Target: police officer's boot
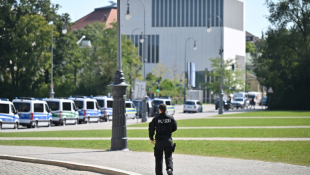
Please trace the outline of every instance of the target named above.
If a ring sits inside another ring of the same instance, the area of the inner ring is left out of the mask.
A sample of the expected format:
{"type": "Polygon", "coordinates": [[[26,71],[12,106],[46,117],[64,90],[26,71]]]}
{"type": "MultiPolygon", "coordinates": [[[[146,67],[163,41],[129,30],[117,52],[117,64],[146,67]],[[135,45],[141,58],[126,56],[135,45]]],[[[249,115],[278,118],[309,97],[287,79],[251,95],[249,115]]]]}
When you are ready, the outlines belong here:
{"type": "Polygon", "coordinates": [[[173,171],[170,169],[168,169],[167,172],[168,175],[173,175],[173,171]]]}

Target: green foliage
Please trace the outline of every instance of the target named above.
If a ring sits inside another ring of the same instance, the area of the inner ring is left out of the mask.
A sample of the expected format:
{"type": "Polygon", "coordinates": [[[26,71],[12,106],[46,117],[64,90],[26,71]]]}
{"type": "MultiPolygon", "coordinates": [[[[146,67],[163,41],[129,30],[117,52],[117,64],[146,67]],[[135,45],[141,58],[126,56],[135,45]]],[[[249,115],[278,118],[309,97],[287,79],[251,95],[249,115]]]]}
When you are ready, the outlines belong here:
{"type": "MultiPolygon", "coordinates": [[[[235,91],[242,91],[244,88],[244,81],[243,77],[244,73],[241,69],[237,69],[238,66],[234,63],[232,59],[231,60],[227,60],[223,61],[223,92],[228,95],[228,94],[235,92],[231,90],[231,87],[235,87],[235,91]],[[235,64],[235,71],[231,71],[231,64],[235,64]],[[224,87],[228,87],[229,88],[224,88],[224,87]]],[[[210,60],[212,64],[211,63],[212,68],[213,68],[211,72],[208,72],[207,76],[215,77],[216,81],[210,81],[206,84],[207,88],[212,90],[215,94],[219,94],[220,92],[220,88],[219,90],[220,85],[221,75],[221,58],[211,58],[210,60]]]]}
{"type": "Polygon", "coordinates": [[[255,53],[255,44],[254,44],[250,42],[246,42],[246,53],[251,53],[251,54],[255,53]]]}
{"type": "MultiPolygon", "coordinates": [[[[116,23],[112,24],[113,28],[106,28],[105,23],[96,23],[89,25],[82,29],[75,31],[70,30],[71,23],[69,14],[58,15],[56,11],[60,8],[58,4],[54,5],[48,0],[24,0],[20,1],[12,0],[4,0],[0,2],[0,56],[0,96],[12,99],[21,96],[49,97],[51,77],[51,58],[52,28],[53,30],[53,80],[55,96],[67,96],[76,94],[89,95],[107,94],[112,89],[106,85],[112,84],[114,74],[116,70],[117,48],[116,42],[117,30],[116,23]],[[75,43],[84,35],[87,37],[83,40],[91,40],[92,47],[83,47],[75,43]],[[66,34],[61,33],[64,26],[69,30],[66,34]],[[48,23],[53,20],[53,25],[48,23]]],[[[132,77],[132,79],[141,78],[141,60],[137,55],[137,49],[129,39],[122,36],[122,61],[124,74],[127,84],[132,77]]]]}
{"type": "Polygon", "coordinates": [[[266,40],[259,46],[259,50],[263,51],[261,55],[257,54],[254,63],[256,67],[257,77],[262,84],[267,87],[272,87],[274,92],[268,100],[269,109],[293,109],[308,110],[310,105],[310,80],[310,51],[309,53],[310,45],[310,11],[308,7],[310,3],[309,1],[296,1],[286,0],[278,2],[267,0],[266,3],[270,13],[268,17],[269,20],[276,28],[268,30],[266,40]]]}

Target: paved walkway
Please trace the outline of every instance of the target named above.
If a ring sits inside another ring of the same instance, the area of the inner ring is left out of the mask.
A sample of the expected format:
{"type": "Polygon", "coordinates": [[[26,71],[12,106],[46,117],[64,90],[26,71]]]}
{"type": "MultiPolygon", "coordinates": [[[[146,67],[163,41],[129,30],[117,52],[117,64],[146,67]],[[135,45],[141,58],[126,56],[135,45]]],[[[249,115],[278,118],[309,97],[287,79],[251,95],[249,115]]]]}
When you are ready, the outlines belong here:
{"type": "MultiPolygon", "coordinates": [[[[201,140],[228,141],[310,141],[310,138],[256,138],[238,137],[205,137],[201,138],[197,137],[184,138],[180,137],[174,137],[173,140],[201,140]]],[[[60,137],[62,138],[56,137],[0,137],[0,140],[111,140],[111,137],[99,137],[95,138],[83,137],[84,138],[76,137],[60,137]]],[[[129,137],[128,140],[149,140],[149,138],[141,137],[129,137]]]]}
{"type": "MultiPolygon", "coordinates": [[[[15,156],[22,156],[43,159],[48,159],[62,161],[67,161],[96,166],[102,166],[129,171],[145,175],[154,175],[154,158],[153,153],[125,151],[107,151],[84,149],[51,148],[42,147],[20,146],[0,146],[0,154],[3,154],[15,156]]],[[[174,174],[179,175],[243,175],[251,174],[252,175],[290,175],[294,174],[303,175],[310,175],[310,167],[293,165],[281,163],[236,159],[212,157],[208,157],[185,155],[175,154],[173,155],[174,163],[174,174]]]]}
{"type": "Polygon", "coordinates": [[[96,173],[88,171],[82,171],[74,170],[57,166],[46,165],[33,163],[21,162],[0,159],[0,174],[3,175],[14,175],[18,174],[27,175],[99,175],[99,173],[96,173]]]}

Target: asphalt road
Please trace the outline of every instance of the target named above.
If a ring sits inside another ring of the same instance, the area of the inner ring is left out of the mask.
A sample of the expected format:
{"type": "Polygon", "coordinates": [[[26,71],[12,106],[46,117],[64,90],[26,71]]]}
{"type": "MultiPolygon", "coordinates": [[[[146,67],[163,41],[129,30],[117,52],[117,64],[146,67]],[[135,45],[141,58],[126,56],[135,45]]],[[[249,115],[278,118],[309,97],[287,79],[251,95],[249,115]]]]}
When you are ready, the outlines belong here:
{"type": "MultiPolygon", "coordinates": [[[[52,131],[73,130],[90,130],[107,129],[111,129],[112,127],[112,121],[107,121],[109,122],[92,123],[88,124],[82,123],[84,124],[74,125],[58,126],[46,127],[32,128],[28,128],[21,126],[17,130],[11,129],[2,129],[1,132],[30,132],[39,131],[37,132],[44,131],[52,131]]],[[[203,108],[203,112],[201,113],[183,113],[183,106],[179,105],[175,106],[176,111],[174,117],[176,120],[180,120],[198,118],[203,118],[210,117],[214,116],[218,114],[218,110],[214,110],[214,105],[204,105],[203,108]]],[[[226,114],[239,113],[247,111],[252,111],[250,110],[242,110],[238,109],[240,110],[234,110],[224,111],[224,115],[226,114]]],[[[129,125],[138,123],[141,123],[141,119],[129,119],[126,121],[128,126],[129,125]]],[[[147,122],[151,121],[153,117],[149,117],[147,122]]]]}

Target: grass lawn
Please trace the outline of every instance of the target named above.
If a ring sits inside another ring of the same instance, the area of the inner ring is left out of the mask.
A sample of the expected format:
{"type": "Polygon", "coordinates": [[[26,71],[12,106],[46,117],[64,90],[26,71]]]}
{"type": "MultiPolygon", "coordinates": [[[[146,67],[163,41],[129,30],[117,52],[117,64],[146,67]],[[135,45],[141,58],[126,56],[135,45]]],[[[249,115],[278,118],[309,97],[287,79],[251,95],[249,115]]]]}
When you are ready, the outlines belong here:
{"type": "MultiPolygon", "coordinates": [[[[292,164],[310,166],[310,141],[297,141],[291,142],[287,141],[271,142],[264,142],[256,141],[258,142],[240,141],[174,141],[177,145],[175,154],[183,154],[205,156],[209,156],[233,158],[256,160],[275,162],[280,162],[292,164]]],[[[37,146],[52,147],[75,148],[93,149],[106,150],[110,148],[110,141],[96,141],[98,140],[85,141],[81,140],[77,141],[35,141],[37,140],[24,141],[18,140],[20,141],[0,141],[0,145],[37,146]]],[[[153,152],[153,147],[149,141],[134,141],[128,140],[128,148],[134,151],[153,152]]]]}
{"type": "MultiPolygon", "coordinates": [[[[310,126],[310,118],[243,118],[225,119],[208,118],[204,119],[197,119],[181,120],[177,121],[178,125],[178,127],[202,127],[223,126],[310,126]]],[[[129,125],[128,127],[148,127],[148,123],[140,123],[142,124],[129,125]]]]}
{"type": "MultiPolygon", "coordinates": [[[[257,111],[253,112],[249,112],[237,114],[223,115],[218,115],[215,117],[310,117],[310,111],[257,111]]],[[[259,107],[258,109],[260,109],[259,107]]]]}
{"type": "MultiPolygon", "coordinates": [[[[310,128],[292,128],[278,129],[273,129],[180,129],[173,133],[173,137],[281,137],[310,138],[310,128]]],[[[30,132],[8,133],[0,133],[0,137],[111,137],[112,133],[111,130],[85,130],[81,131],[57,131],[35,132],[30,132]]],[[[127,137],[143,137],[148,138],[148,130],[146,129],[144,130],[127,130],[127,137]]]]}

